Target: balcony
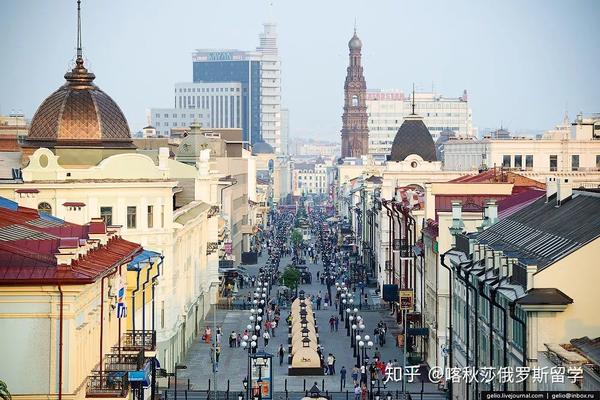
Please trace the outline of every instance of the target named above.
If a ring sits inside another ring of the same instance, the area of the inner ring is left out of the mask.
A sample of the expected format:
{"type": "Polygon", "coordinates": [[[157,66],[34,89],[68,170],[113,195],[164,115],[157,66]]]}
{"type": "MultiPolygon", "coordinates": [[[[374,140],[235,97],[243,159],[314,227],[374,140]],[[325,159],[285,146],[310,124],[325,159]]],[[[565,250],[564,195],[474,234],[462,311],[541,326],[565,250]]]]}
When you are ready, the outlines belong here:
{"type": "Polygon", "coordinates": [[[143,350],[148,351],[154,351],[156,347],[156,336],[155,331],[149,330],[144,331],[142,330],[138,330],[134,331],[127,331],[123,337],[121,344],[121,349],[125,351],[139,351],[143,350]]]}
{"type": "Polygon", "coordinates": [[[144,361],[143,355],[141,351],[133,353],[123,353],[119,354],[115,353],[107,354],[105,357],[105,371],[109,372],[118,371],[136,371],[142,368],[144,361]]]}
{"type": "Polygon", "coordinates": [[[123,371],[119,372],[107,372],[101,373],[94,370],[93,375],[88,377],[86,391],[86,397],[119,398],[124,398],[128,396],[129,390],[129,383],[127,377],[127,373],[123,371]]]}

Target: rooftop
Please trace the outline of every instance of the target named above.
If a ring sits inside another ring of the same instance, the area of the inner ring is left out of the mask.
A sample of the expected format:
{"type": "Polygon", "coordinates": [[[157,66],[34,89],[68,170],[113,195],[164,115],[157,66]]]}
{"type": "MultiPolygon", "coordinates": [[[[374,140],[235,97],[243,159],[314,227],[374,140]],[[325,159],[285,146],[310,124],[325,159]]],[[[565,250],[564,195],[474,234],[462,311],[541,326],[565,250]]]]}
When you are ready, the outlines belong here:
{"type": "Polygon", "coordinates": [[[519,258],[534,260],[537,264],[538,269],[543,269],[572,252],[577,250],[600,236],[600,198],[592,193],[574,191],[571,198],[563,202],[560,207],[556,207],[555,194],[547,203],[545,197],[540,198],[526,207],[503,219],[486,230],[473,236],[495,248],[501,248],[515,253],[519,258]]]}
{"type": "Polygon", "coordinates": [[[86,225],[72,224],[33,209],[19,207],[16,203],[0,197],[0,285],[65,284],[80,284],[91,283],[108,273],[114,268],[125,263],[142,250],[140,245],[123,239],[112,232],[106,233],[107,229],[102,221],[93,221],[86,225]],[[97,238],[99,234],[108,239],[102,245],[97,238]],[[73,255],[72,257],[60,255],[61,251],[73,255]]]}

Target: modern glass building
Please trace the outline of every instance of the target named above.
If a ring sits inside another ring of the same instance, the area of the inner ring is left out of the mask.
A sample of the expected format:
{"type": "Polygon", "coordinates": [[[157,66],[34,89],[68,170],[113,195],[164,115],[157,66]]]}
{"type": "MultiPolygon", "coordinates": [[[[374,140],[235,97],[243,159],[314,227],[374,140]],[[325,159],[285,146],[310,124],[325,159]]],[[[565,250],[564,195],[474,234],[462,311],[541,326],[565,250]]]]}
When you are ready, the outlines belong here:
{"type": "Polygon", "coordinates": [[[234,50],[197,50],[193,55],[193,82],[240,82],[242,91],[241,95],[242,107],[241,116],[242,120],[243,140],[255,143],[262,141],[261,134],[261,105],[260,101],[261,75],[261,54],[257,52],[250,52],[234,50]]]}

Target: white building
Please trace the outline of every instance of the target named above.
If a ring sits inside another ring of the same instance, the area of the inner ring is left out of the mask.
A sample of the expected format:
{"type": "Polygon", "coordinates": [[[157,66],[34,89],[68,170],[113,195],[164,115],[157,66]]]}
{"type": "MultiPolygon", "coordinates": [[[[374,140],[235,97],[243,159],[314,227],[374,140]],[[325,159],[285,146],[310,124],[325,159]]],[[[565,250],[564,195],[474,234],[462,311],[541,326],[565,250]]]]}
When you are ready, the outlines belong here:
{"type": "Polygon", "coordinates": [[[290,122],[290,114],[289,109],[285,108],[281,108],[281,155],[289,155],[289,144],[290,122]]]}
{"type": "Polygon", "coordinates": [[[327,174],[327,165],[323,163],[295,163],[294,166],[292,175],[293,193],[294,196],[299,196],[303,194],[321,194],[328,193],[327,174]]]}
{"type": "Polygon", "coordinates": [[[204,127],[217,128],[241,128],[241,106],[241,84],[237,82],[219,82],[215,83],[207,82],[176,83],[174,90],[174,108],[153,108],[148,110],[148,123],[155,128],[157,136],[170,137],[172,128],[189,128],[192,122],[197,121],[204,127]]]}
{"type": "MultiPolygon", "coordinates": [[[[369,135],[369,153],[378,158],[382,158],[390,154],[391,149],[394,138],[405,117],[412,113],[412,95],[406,96],[399,90],[391,90],[369,89],[366,101],[367,106],[369,135]]],[[[472,124],[472,114],[468,104],[468,98],[466,90],[461,97],[451,98],[430,92],[415,93],[415,113],[423,117],[425,124],[436,142],[441,132],[448,129],[454,131],[457,137],[466,137],[477,136],[472,124]]]]}
{"type": "Polygon", "coordinates": [[[261,127],[262,139],[273,147],[277,154],[285,153],[282,146],[281,131],[281,66],[278,54],[277,43],[276,24],[272,23],[264,23],[264,32],[259,35],[260,43],[256,50],[262,54],[260,87],[261,127]]]}
{"type": "Polygon", "coordinates": [[[506,139],[497,139],[485,138],[481,140],[470,140],[452,139],[444,144],[444,169],[460,171],[497,167],[542,174],[550,172],[587,173],[600,171],[600,117],[585,118],[579,115],[570,129],[565,129],[564,123],[546,134],[540,139],[526,137],[506,139]]]}

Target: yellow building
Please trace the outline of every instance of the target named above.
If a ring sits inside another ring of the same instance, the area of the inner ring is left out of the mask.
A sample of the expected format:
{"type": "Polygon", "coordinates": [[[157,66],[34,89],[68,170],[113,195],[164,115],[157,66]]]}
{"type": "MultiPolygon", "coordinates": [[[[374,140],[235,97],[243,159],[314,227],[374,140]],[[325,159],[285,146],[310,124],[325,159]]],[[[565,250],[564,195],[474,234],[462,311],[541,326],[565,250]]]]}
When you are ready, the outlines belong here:
{"type": "Polygon", "coordinates": [[[161,260],[155,253],[144,251],[140,245],[123,239],[116,228],[107,228],[103,221],[98,219],[84,225],[76,225],[34,210],[19,207],[16,203],[0,197],[0,228],[4,238],[0,243],[0,257],[4,260],[0,268],[0,375],[7,384],[14,399],[82,399],[86,397],[101,397],[124,398],[129,395],[136,373],[147,380],[152,378],[139,372],[153,363],[156,337],[151,325],[152,317],[153,289],[145,294],[126,290],[136,287],[138,272],[144,285],[148,276],[156,284],[161,260]],[[141,309],[150,310],[148,322],[143,326],[140,321],[141,309]]]}

